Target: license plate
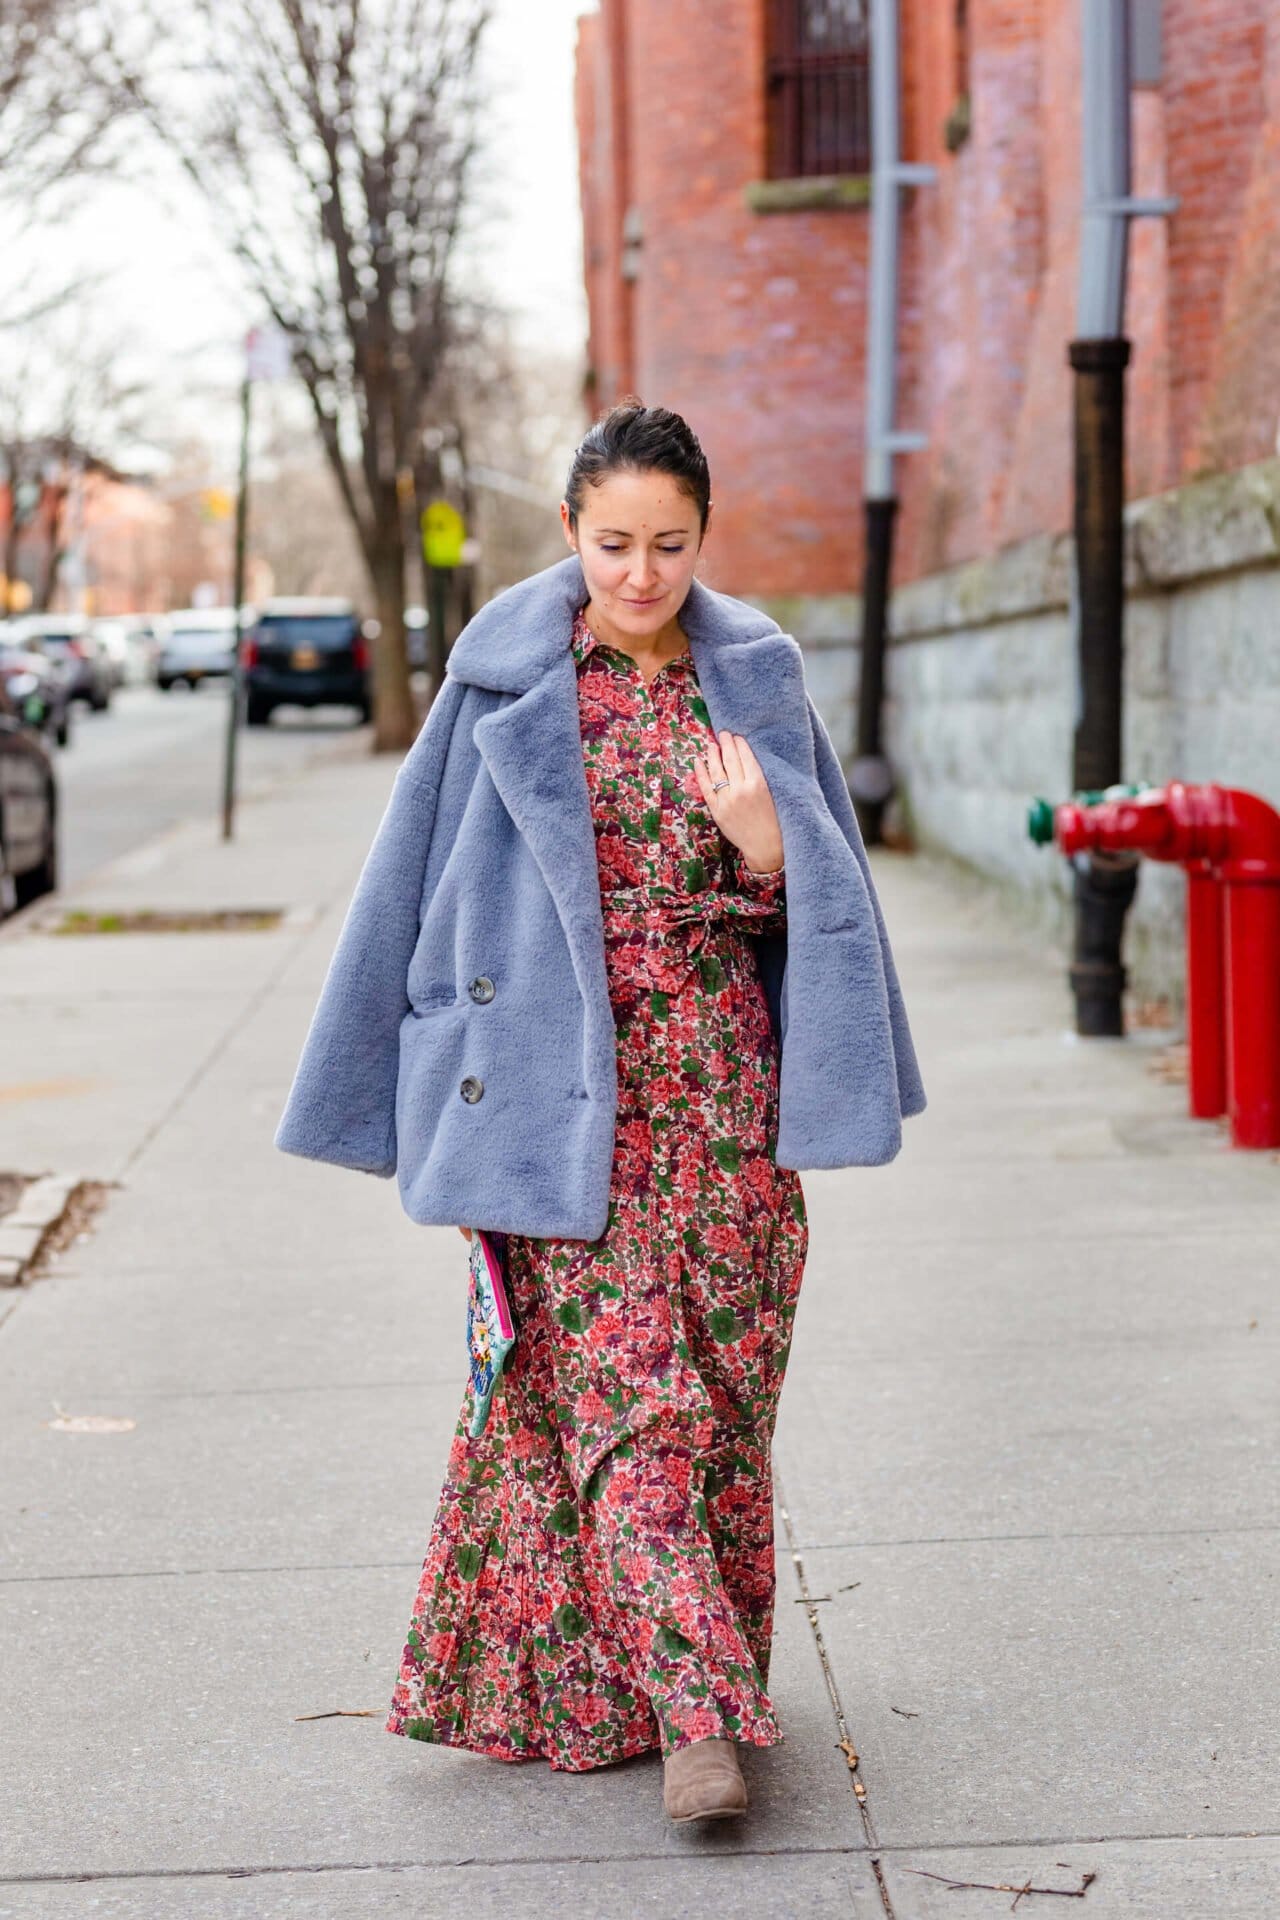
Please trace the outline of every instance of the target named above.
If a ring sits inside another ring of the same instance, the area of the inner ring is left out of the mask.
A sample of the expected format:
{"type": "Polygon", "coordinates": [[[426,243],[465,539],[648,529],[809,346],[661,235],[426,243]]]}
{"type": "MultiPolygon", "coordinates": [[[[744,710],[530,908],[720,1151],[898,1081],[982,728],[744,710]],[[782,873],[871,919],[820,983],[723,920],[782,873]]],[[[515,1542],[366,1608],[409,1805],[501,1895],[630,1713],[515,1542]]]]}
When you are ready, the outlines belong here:
{"type": "Polygon", "coordinates": [[[303,646],[293,649],[291,658],[293,667],[299,670],[312,670],[318,665],[318,654],[316,648],[309,646],[303,646]]]}

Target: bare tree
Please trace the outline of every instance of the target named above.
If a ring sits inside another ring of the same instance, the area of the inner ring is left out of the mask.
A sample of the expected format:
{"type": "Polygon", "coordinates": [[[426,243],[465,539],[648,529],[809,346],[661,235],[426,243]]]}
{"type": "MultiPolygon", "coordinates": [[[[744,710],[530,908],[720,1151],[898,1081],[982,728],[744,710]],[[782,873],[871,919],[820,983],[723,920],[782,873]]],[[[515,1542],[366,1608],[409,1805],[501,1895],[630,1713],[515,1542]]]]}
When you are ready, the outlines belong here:
{"type": "Polygon", "coordinates": [[[177,154],[262,302],[289,337],[328,461],[373,584],[380,629],[375,649],[375,746],[401,750],[417,732],[404,641],[405,569],[415,456],[450,329],[450,270],[467,199],[476,141],[478,52],[491,0],[195,0],[177,13],[151,0],[150,47],[131,72],[107,71],[107,83],[127,85],[136,107],[177,154]]]}
{"type": "Polygon", "coordinates": [[[104,23],[88,0],[0,0],[0,178],[8,207],[34,214],[33,200],[57,186],[109,170],[112,158],[109,133],[124,102],[118,89],[109,84],[86,92],[80,83],[86,60],[96,63],[105,44],[104,23]]]}
{"type": "Polygon", "coordinates": [[[8,508],[4,529],[4,577],[9,583],[24,575],[37,610],[49,606],[67,550],[66,513],[78,485],[90,471],[115,479],[124,478],[105,451],[134,437],[142,422],[145,394],[140,384],[124,381],[118,372],[123,352],[121,341],[91,338],[80,315],[42,330],[6,328],[0,336],[0,479],[7,490],[8,508]]]}
{"type": "Polygon", "coordinates": [[[514,339],[509,311],[475,299],[455,305],[448,349],[428,405],[434,428],[425,435],[414,472],[418,508],[443,491],[462,510],[480,551],[476,567],[458,571],[454,623],[462,625],[473,604],[567,553],[557,510],[570,455],[582,431],[582,369],[580,352],[543,345],[535,349],[514,339]]]}
{"type": "Polygon", "coordinates": [[[296,420],[290,407],[288,419],[274,419],[255,469],[251,523],[254,556],[269,568],[273,593],[296,595],[343,595],[368,610],[368,581],[360,549],[328,464],[316,459],[314,430],[305,416],[296,420]]]}

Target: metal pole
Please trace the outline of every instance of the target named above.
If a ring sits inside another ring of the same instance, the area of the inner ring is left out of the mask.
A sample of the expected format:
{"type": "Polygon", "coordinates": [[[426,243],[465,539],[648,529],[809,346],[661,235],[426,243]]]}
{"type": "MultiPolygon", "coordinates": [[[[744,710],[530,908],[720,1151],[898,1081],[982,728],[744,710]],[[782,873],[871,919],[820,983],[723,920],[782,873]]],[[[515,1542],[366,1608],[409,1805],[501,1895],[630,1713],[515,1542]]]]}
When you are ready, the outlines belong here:
{"type": "Polygon", "coordinates": [[[447,656],[446,641],[447,577],[450,570],[428,564],[427,571],[429,579],[428,670],[432,699],[444,684],[447,656]]]}
{"type": "Polygon", "coordinates": [[[894,490],[894,453],[924,447],[925,436],[900,432],[895,425],[901,187],[932,182],[937,177],[934,167],[903,163],[900,154],[899,16],[897,0],[870,0],[871,219],[866,360],[866,436],[864,470],[864,582],[855,757],[849,785],[865,842],[873,845],[881,840],[883,808],[893,789],[893,775],[881,748],[887,613],[897,501],[894,490]]]}
{"type": "Polygon", "coordinates": [[[233,643],[224,762],[222,818],[222,839],[233,838],[237,749],[242,693],[242,656],[241,611],[245,590],[251,379],[247,366],[241,387],[241,433],[238,487],[236,507],[233,582],[233,643]]]}
{"type": "Polygon", "coordinates": [[[1122,780],[1122,705],[1123,701],[1125,377],[1131,347],[1124,337],[1073,340],[1068,353],[1074,375],[1074,514],[1077,620],[1077,708],[1073,744],[1073,785],[1076,790],[1100,790],[1122,780]]]}
{"type": "MultiPolygon", "coordinates": [[[[1082,168],[1083,199],[1076,336],[1067,355],[1074,374],[1074,491],[1076,660],[1077,670],[1072,776],[1076,791],[1103,789],[1122,780],[1124,651],[1125,372],[1131,351],[1124,329],[1130,219],[1141,215],[1169,213],[1177,201],[1135,199],[1131,192],[1130,0],[1081,0],[1082,168]]],[[[1075,998],[1077,1032],[1086,1036],[1116,1036],[1124,1034],[1123,992],[1128,974],[1122,960],[1124,921],[1139,881],[1136,855],[1087,852],[1073,857],[1075,915],[1073,956],[1068,975],[1075,998]]]]}
{"type": "Polygon", "coordinates": [[[894,476],[891,436],[894,428],[897,340],[900,200],[897,170],[900,161],[899,60],[899,25],[897,0],[872,0],[870,11],[871,208],[866,389],[866,446],[864,466],[864,493],[867,501],[893,498],[894,476]]]}

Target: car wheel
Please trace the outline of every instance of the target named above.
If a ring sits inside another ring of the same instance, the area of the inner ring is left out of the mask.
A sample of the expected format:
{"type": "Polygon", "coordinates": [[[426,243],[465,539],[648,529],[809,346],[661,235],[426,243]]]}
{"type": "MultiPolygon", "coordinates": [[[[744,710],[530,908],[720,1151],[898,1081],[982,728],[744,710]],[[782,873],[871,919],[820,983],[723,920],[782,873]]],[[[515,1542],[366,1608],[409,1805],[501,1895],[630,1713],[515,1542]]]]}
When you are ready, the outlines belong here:
{"type": "Polygon", "coordinates": [[[273,710],[272,704],[250,695],[246,707],[246,725],[253,727],[262,727],[268,724],[273,710]]]}
{"type": "Polygon", "coordinates": [[[60,747],[65,747],[69,745],[71,732],[70,721],[70,707],[63,709],[62,715],[56,726],[55,735],[56,744],[60,747]]]}

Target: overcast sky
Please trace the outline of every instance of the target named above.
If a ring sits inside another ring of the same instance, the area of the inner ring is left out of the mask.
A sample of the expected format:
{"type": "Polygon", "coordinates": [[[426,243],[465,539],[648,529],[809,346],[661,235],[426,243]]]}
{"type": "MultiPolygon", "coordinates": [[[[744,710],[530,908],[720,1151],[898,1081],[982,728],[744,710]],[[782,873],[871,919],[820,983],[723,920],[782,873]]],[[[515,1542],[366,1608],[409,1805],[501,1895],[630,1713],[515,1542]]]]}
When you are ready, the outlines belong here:
{"type": "MultiPolygon", "coordinates": [[[[245,326],[260,317],[244,297],[234,268],[220,252],[195,192],[176,180],[169,188],[120,182],[88,190],[74,214],[39,236],[38,276],[104,275],[86,304],[87,332],[99,341],[119,342],[131,371],[158,387],[158,405],[170,426],[186,423],[231,447],[235,421],[224,438],[225,401],[238,380],[239,344],[245,326]]],[[[483,281],[517,315],[520,337],[572,345],[584,342],[586,322],[572,86],[577,17],[595,10],[595,0],[496,0],[484,58],[492,106],[486,129],[487,153],[479,182],[490,216],[465,255],[467,273],[483,281]]]]}

